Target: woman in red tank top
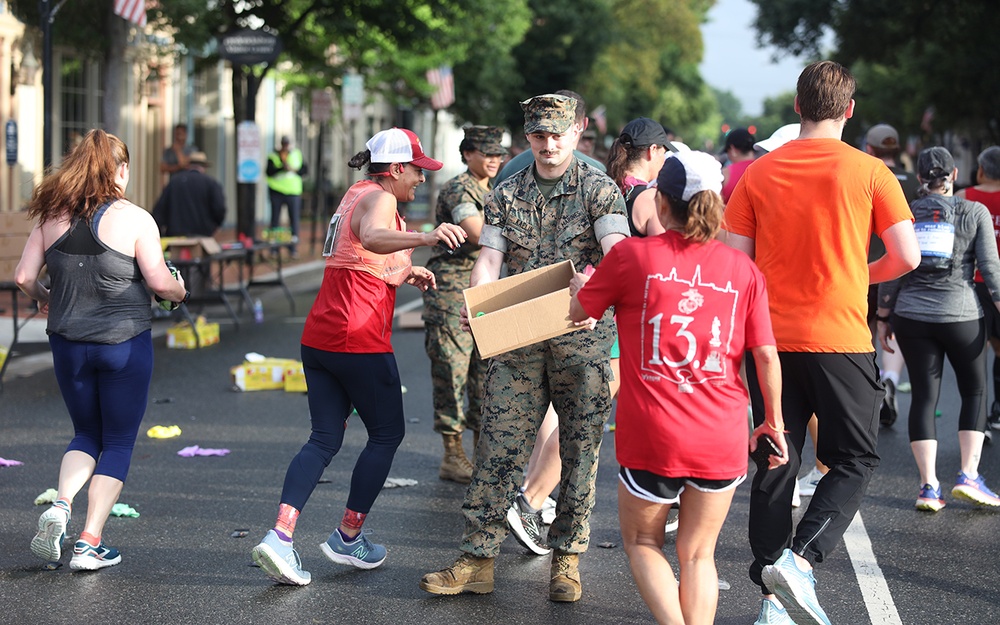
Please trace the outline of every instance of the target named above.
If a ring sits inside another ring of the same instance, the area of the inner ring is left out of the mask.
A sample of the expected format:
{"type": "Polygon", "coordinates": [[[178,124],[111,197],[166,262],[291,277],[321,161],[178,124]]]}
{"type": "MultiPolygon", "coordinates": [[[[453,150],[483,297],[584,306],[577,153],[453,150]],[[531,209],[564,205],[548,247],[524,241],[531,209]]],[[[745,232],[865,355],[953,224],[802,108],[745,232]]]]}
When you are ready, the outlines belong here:
{"type": "Polygon", "coordinates": [[[280,584],[305,585],[311,581],[291,543],[297,517],[341,444],[353,407],[368,431],[369,441],[356,463],[343,519],[320,549],[331,561],[371,570],[386,559],[386,547],[370,542],[360,529],[385,481],[405,431],[399,375],[390,340],[397,286],[407,282],[423,290],[436,287],[434,275],[425,268],[410,265],[412,248],[442,244],[453,250],[464,242],[467,234],[457,225],[445,223],[429,233],[407,232],[396,204],[413,200],[416,188],[424,181],[423,169],[439,170],[443,164],[426,156],[415,133],[395,127],[378,133],[367,142],[367,149],[348,161],[352,168],[367,166],[368,179],[351,186],[330,223],[324,253],[327,259],[323,282],[304,327],[301,351],[307,387],[312,430],[309,439],[287,468],[276,525],[252,551],[253,558],[267,575],[280,584]]]}

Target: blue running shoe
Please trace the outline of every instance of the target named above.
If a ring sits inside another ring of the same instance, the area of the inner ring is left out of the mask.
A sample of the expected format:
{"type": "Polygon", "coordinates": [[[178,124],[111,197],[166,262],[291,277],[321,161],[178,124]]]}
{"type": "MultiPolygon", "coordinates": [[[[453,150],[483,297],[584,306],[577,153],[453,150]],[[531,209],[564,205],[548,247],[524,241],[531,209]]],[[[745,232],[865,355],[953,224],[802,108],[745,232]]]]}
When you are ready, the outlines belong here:
{"type": "Polygon", "coordinates": [[[762,579],[766,587],[779,598],[790,618],[798,625],[832,625],[818,601],[815,591],[815,579],[811,570],[805,572],[799,568],[790,549],[785,549],[775,563],[764,567],[762,573],[762,579]]]}
{"type": "Polygon", "coordinates": [[[97,546],[92,545],[82,540],[78,540],[75,544],[73,557],[70,562],[70,568],[73,570],[96,570],[118,564],[121,560],[121,556],[118,550],[104,545],[103,541],[97,546]]]}
{"type": "Polygon", "coordinates": [[[973,479],[967,476],[964,472],[960,472],[955,485],[952,490],[952,495],[957,498],[962,499],[980,505],[994,507],[1000,506],[1000,497],[986,486],[982,474],[973,479]]]}
{"type": "Polygon", "coordinates": [[[58,561],[61,557],[61,545],[66,536],[66,530],[70,517],[68,512],[60,506],[52,506],[40,515],[38,522],[38,531],[32,540],[30,546],[32,553],[44,560],[49,562],[58,561]]]}
{"type": "Polygon", "coordinates": [[[761,608],[757,619],[753,625],[795,625],[789,616],[786,610],[782,608],[779,602],[770,600],[766,598],[762,600],[761,608]]]}
{"type": "Polygon", "coordinates": [[[299,556],[290,543],[282,542],[273,529],[268,531],[261,543],[254,547],[251,554],[254,561],[273,581],[283,584],[303,586],[309,584],[311,580],[310,573],[302,569],[299,556]]]}
{"type": "Polygon", "coordinates": [[[946,505],[943,499],[940,485],[936,490],[929,484],[924,484],[921,488],[920,494],[916,501],[915,505],[916,509],[934,512],[941,510],[946,505]]]}
{"type": "Polygon", "coordinates": [[[330,560],[336,563],[349,565],[363,569],[374,569],[383,563],[387,554],[385,547],[371,542],[361,532],[352,542],[345,542],[338,529],[331,534],[327,541],[320,545],[323,552],[330,560]]]}

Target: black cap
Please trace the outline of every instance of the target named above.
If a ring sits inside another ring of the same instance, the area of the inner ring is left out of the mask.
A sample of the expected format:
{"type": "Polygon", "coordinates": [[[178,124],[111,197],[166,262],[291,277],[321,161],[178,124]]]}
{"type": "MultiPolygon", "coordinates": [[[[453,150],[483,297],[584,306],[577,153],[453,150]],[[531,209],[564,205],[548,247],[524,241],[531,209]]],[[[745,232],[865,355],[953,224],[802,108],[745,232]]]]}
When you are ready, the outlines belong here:
{"type": "Polygon", "coordinates": [[[921,179],[926,181],[943,178],[950,176],[955,168],[954,160],[948,149],[938,146],[923,149],[919,154],[917,161],[917,174],[921,179]]]}
{"type": "Polygon", "coordinates": [[[739,150],[744,153],[753,151],[756,140],[754,135],[750,133],[748,129],[744,128],[735,128],[728,133],[725,140],[724,151],[731,147],[735,147],[739,150]]]}
{"type": "Polygon", "coordinates": [[[624,146],[629,147],[637,147],[655,145],[669,146],[669,141],[662,125],[648,118],[641,117],[628,122],[620,134],[619,139],[624,146]]]}

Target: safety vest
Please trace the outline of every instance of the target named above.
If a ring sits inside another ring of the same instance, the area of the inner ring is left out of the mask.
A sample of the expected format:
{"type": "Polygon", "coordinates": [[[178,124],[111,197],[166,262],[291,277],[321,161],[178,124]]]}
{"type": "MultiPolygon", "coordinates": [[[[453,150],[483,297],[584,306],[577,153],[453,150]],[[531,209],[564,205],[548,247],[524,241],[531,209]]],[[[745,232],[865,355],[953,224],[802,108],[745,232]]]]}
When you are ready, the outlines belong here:
{"type": "MultiPolygon", "coordinates": [[[[275,192],[290,196],[297,196],[302,194],[303,188],[302,177],[298,174],[291,171],[281,171],[274,176],[267,178],[268,187],[275,192]]],[[[287,158],[288,167],[297,171],[302,167],[302,154],[300,150],[296,149],[291,149],[287,158]]],[[[283,167],[280,157],[276,152],[272,152],[269,157],[272,164],[279,169],[283,167]]]]}

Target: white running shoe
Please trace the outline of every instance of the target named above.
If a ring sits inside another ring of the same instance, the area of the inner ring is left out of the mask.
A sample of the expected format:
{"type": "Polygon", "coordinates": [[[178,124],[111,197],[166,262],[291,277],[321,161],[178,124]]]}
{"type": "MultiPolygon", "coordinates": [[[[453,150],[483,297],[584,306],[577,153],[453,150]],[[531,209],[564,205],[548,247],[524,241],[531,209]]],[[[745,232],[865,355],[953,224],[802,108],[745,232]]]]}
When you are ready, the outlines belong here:
{"type": "Polygon", "coordinates": [[[804,476],[798,480],[799,494],[800,492],[801,497],[811,497],[815,492],[817,486],[824,474],[819,471],[814,465],[813,468],[804,476]]]}
{"type": "Polygon", "coordinates": [[[540,509],[542,516],[542,523],[546,525],[551,525],[555,518],[556,514],[556,501],[550,497],[546,497],[540,509]]]}

